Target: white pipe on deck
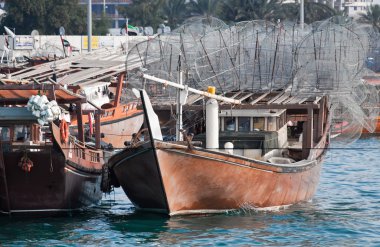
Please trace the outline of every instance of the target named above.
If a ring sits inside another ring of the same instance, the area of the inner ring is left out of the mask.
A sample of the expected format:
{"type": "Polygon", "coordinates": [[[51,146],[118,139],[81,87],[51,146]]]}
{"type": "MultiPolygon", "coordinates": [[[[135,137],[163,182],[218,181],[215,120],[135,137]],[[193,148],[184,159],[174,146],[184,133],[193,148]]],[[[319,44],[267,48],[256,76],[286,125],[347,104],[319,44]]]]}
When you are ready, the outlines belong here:
{"type": "Polygon", "coordinates": [[[218,119],[219,107],[218,102],[214,99],[209,99],[206,104],[206,148],[209,149],[219,149],[219,123],[218,119]]]}
{"type": "MultiPolygon", "coordinates": [[[[183,118],[182,113],[183,107],[182,109],[181,94],[182,89],[177,89],[177,103],[176,112],[177,116],[176,125],[176,140],[179,141],[183,141],[183,136],[180,130],[182,129],[183,123],[182,124],[183,118]]],[[[180,71],[179,74],[179,85],[183,85],[182,75],[182,71],[180,71]]]]}
{"type": "MultiPolygon", "coordinates": [[[[194,93],[208,97],[214,99],[228,103],[237,104],[241,104],[241,101],[239,100],[233,99],[226,97],[221,96],[213,94],[203,91],[188,87],[188,91],[194,93]]],[[[143,78],[161,83],[167,85],[181,89],[185,89],[185,87],[184,85],[180,85],[177,83],[165,80],[152,76],[144,74],[143,73],[143,78]]]]}

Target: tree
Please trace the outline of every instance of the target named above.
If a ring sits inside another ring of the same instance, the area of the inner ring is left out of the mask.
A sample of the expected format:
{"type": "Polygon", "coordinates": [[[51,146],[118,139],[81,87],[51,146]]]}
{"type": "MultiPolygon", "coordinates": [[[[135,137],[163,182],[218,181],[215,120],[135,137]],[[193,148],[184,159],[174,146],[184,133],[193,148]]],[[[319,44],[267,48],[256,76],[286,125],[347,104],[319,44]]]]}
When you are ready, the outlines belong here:
{"type": "Polygon", "coordinates": [[[201,15],[209,17],[213,16],[217,16],[219,5],[220,7],[220,1],[218,0],[190,0],[190,2],[188,2],[188,10],[191,16],[192,15],[201,15]]]}
{"type": "Polygon", "coordinates": [[[278,0],[224,0],[221,4],[221,10],[219,15],[223,19],[227,21],[231,21],[236,22],[250,20],[274,20],[274,14],[275,10],[279,8],[278,0]]]}
{"type": "Polygon", "coordinates": [[[186,0],[165,0],[162,5],[161,9],[163,16],[167,21],[168,25],[174,28],[181,24],[187,16],[187,7],[186,0]]]}
{"type": "Polygon", "coordinates": [[[161,8],[164,0],[141,0],[137,1],[134,1],[132,4],[125,7],[122,6],[118,8],[119,14],[125,17],[130,19],[130,23],[136,26],[151,26],[155,28],[164,21],[161,8]]]}
{"type": "Polygon", "coordinates": [[[101,16],[100,20],[97,20],[93,21],[94,25],[93,26],[93,34],[96,35],[105,35],[108,33],[108,29],[112,27],[112,23],[110,19],[103,13],[101,16]]]}
{"type": "MultiPolygon", "coordinates": [[[[329,5],[308,0],[304,1],[304,23],[311,23],[329,18],[339,14],[339,13],[329,6],[329,5]]],[[[300,17],[300,3],[288,3],[286,4],[282,4],[280,9],[277,9],[274,13],[275,18],[277,19],[295,21],[295,22],[299,21],[300,17]]]]}
{"type": "Polygon", "coordinates": [[[372,5],[368,8],[366,13],[365,14],[361,14],[361,21],[368,22],[366,23],[371,23],[376,30],[379,31],[380,31],[380,5],[375,4],[377,5],[372,5]]]}
{"type": "Polygon", "coordinates": [[[30,33],[33,29],[37,29],[43,34],[57,34],[60,26],[64,26],[67,34],[83,34],[86,29],[86,12],[83,6],[79,5],[77,0],[20,0],[16,1],[12,0],[5,0],[5,8],[7,12],[7,15],[4,19],[3,24],[16,29],[17,33],[26,34],[30,33]]]}

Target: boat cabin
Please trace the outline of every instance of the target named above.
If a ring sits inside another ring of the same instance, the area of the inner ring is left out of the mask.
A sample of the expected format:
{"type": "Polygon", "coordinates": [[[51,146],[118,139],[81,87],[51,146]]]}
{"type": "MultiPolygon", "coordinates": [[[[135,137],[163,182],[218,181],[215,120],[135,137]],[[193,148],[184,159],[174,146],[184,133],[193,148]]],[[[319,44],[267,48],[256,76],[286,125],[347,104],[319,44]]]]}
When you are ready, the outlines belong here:
{"type": "MultiPolygon", "coordinates": [[[[224,150],[229,153],[243,156],[250,158],[259,159],[272,150],[278,149],[287,146],[288,142],[287,136],[286,109],[231,109],[229,110],[223,110],[219,111],[219,149],[224,150]]],[[[204,145],[206,142],[206,134],[201,134],[194,137],[194,140],[201,141],[204,145]]]]}
{"type": "Polygon", "coordinates": [[[11,144],[12,146],[23,145],[29,145],[47,143],[52,143],[51,136],[51,132],[48,127],[40,126],[37,121],[37,118],[29,111],[24,107],[0,107],[0,137],[3,144],[11,144]]]}
{"type": "Polygon", "coordinates": [[[264,131],[277,131],[283,127],[286,122],[286,118],[285,109],[270,110],[266,109],[235,109],[233,110],[221,110],[219,114],[220,122],[220,128],[221,132],[241,132],[264,131]]]}

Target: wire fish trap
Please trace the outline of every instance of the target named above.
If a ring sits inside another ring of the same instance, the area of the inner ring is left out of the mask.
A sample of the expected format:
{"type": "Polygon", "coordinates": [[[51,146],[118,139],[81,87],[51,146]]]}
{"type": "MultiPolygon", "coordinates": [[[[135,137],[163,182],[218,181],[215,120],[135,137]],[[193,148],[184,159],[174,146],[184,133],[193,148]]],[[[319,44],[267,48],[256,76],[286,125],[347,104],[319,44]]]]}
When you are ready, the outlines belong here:
{"type": "MultiPolygon", "coordinates": [[[[133,75],[142,67],[146,73],[172,81],[178,81],[179,69],[184,72],[183,83],[203,91],[208,86],[214,86],[223,94],[234,90],[258,92],[285,90],[293,96],[303,97],[328,95],[331,99],[334,127],[339,135],[348,142],[358,138],[360,131],[363,127],[370,131],[374,130],[378,112],[379,98],[374,87],[367,84],[362,79],[367,72],[364,67],[368,54],[376,49],[374,40],[376,36],[371,28],[343,18],[331,18],[327,20],[310,24],[301,29],[299,25],[290,22],[278,23],[257,20],[238,23],[229,27],[221,21],[214,18],[193,18],[170,34],[165,34],[135,46],[128,55],[127,65],[132,83],[141,87],[152,86],[133,75]],[[341,130],[344,125],[353,131],[350,135],[344,134],[341,130]]],[[[154,97],[174,100],[174,92],[156,93],[154,97]]],[[[163,86],[162,90],[169,90],[163,86]]]]}

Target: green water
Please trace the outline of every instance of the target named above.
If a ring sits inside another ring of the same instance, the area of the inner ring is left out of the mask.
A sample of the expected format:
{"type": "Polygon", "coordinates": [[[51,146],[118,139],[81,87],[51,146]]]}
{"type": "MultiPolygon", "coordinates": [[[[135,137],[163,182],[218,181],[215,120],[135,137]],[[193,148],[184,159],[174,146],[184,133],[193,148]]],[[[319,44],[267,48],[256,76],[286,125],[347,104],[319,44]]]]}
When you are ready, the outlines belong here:
{"type": "Polygon", "coordinates": [[[51,218],[0,217],[0,242],[2,246],[133,246],[137,245],[160,246],[247,246],[255,245],[274,246],[380,246],[380,138],[360,139],[345,149],[331,149],[325,162],[318,192],[312,201],[294,206],[278,211],[260,211],[244,210],[216,215],[183,216],[170,218],[161,215],[136,212],[133,206],[125,196],[122,190],[118,190],[103,199],[100,205],[74,214],[51,218]]]}

